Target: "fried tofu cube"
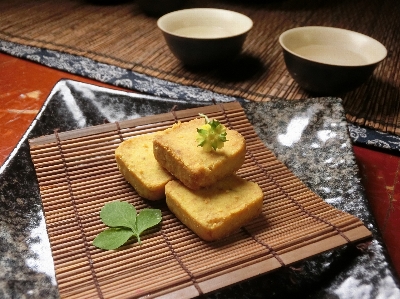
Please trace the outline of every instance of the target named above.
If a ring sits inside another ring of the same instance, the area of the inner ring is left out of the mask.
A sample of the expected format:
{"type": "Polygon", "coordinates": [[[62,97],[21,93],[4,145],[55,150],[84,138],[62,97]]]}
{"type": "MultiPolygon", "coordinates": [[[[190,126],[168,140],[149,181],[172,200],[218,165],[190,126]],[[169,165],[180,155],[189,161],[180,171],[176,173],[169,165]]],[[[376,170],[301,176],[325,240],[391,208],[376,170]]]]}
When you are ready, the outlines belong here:
{"type": "Polygon", "coordinates": [[[204,119],[197,118],[188,122],[179,123],[175,124],[170,128],[161,132],[154,138],[153,145],[154,155],[157,161],[174,176],[182,182],[187,187],[195,190],[205,186],[209,186],[228,175],[234,173],[241,167],[245,160],[246,146],[244,137],[241,134],[234,130],[227,129],[226,141],[223,148],[206,152],[197,143],[197,129],[204,125],[204,119]]]}
{"type": "Polygon", "coordinates": [[[231,175],[210,186],[196,190],[189,189],[180,182],[176,180],[168,182],[165,189],[166,195],[166,203],[173,214],[184,224],[205,241],[212,241],[220,239],[230,234],[260,215],[263,203],[263,193],[260,187],[256,183],[245,180],[236,175],[231,175]]]}
{"type": "Polygon", "coordinates": [[[115,152],[115,156],[118,167],[124,177],[134,188],[141,197],[151,200],[157,200],[165,198],[165,185],[171,180],[175,178],[159,164],[154,157],[153,152],[153,141],[155,133],[151,134],[141,135],[124,141],[119,145],[115,152]]]}

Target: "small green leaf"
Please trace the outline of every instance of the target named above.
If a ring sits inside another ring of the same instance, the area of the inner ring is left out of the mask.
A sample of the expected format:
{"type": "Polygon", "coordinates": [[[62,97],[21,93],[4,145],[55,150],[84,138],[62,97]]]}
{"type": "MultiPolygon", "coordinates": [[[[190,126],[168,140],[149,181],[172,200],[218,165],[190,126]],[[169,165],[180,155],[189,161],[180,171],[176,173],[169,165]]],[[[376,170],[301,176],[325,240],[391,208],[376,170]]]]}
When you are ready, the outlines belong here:
{"type": "Polygon", "coordinates": [[[102,249],[108,250],[112,250],[117,248],[121,246],[127,242],[129,238],[133,236],[134,235],[131,229],[129,228],[125,228],[121,227],[117,228],[116,227],[112,227],[107,229],[102,232],[94,239],[93,244],[95,246],[102,249]]]}
{"type": "Polygon", "coordinates": [[[140,236],[141,233],[147,229],[152,227],[156,225],[162,220],[161,211],[157,209],[143,209],[138,215],[136,220],[137,234],[134,235],[137,237],[139,243],[141,243],[140,236]]]}
{"type": "Polygon", "coordinates": [[[99,234],[93,241],[93,245],[102,249],[111,250],[119,247],[126,243],[130,237],[135,236],[140,244],[140,235],[143,231],[159,223],[162,219],[160,210],[156,209],[143,209],[138,216],[134,206],[128,203],[116,201],[105,204],[100,213],[100,216],[102,220],[109,228],[99,234]]]}
{"type": "Polygon", "coordinates": [[[135,231],[136,229],[136,217],[137,213],[135,207],[127,202],[122,202],[116,201],[114,202],[106,203],[102,209],[101,208],[100,216],[104,224],[110,227],[128,227],[135,231]]]}

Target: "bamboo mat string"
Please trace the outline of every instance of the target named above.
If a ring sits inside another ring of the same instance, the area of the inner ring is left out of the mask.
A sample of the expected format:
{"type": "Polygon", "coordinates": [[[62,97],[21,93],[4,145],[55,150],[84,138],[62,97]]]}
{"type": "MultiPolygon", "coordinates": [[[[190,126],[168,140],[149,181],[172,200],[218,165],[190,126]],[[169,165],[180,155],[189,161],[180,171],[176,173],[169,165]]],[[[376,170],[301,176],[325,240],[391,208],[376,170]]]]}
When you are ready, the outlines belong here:
{"type": "Polygon", "coordinates": [[[171,110],[171,112],[174,118],[176,124],[178,122],[178,118],[176,114],[176,111],[175,110],[177,109],[177,105],[174,105],[171,110]]]}
{"type": "MultiPolygon", "coordinates": [[[[242,230],[248,235],[256,242],[266,248],[267,248],[268,252],[267,254],[270,253],[273,255],[276,260],[280,263],[282,267],[286,266],[282,259],[276,251],[269,245],[265,242],[261,240],[254,235],[249,232],[245,227],[242,227],[242,230]]],[[[234,129],[231,127],[233,127],[231,123],[227,113],[224,107],[220,102],[218,105],[222,113],[228,124],[229,128],[234,129]]],[[[255,159],[250,151],[246,150],[246,152],[251,154],[252,160],[256,162],[257,165],[258,163],[255,159]]],[[[213,100],[214,105],[217,105],[216,101],[213,98],[212,102],[213,100]]]]}
{"type": "MultiPolygon", "coordinates": [[[[305,208],[294,198],[287,193],[281,186],[268,172],[263,165],[261,165],[250,150],[245,151],[250,155],[251,159],[257,166],[274,185],[281,191],[284,196],[288,199],[295,205],[305,214],[310,217],[318,221],[326,224],[334,229],[339,235],[345,239],[347,243],[352,243],[349,239],[341,230],[341,229],[334,224],[320,217],[309,211],[305,208]]],[[[229,118],[222,104],[219,104],[220,109],[229,125],[230,128],[232,128],[229,118]]],[[[273,254],[273,250],[267,245],[272,251],[273,254]]]]}
{"type": "Polygon", "coordinates": [[[67,165],[63,151],[60,138],[58,133],[58,129],[54,129],[54,133],[57,141],[57,145],[62,161],[68,185],[68,189],[72,203],[75,216],[76,220],[77,220],[78,224],[84,244],[85,249],[85,253],[89,263],[90,269],[97,292],[100,299],[104,298],[101,290],[99,284],[97,276],[94,268],[93,261],[91,256],[87,239],[83,229],[82,222],[77,209],[74,195],[67,165]]]}
{"type": "MultiPolygon", "coordinates": [[[[167,245],[174,258],[178,263],[183,270],[187,273],[191,280],[194,287],[195,287],[201,297],[204,294],[197,282],[197,281],[193,273],[188,269],[174,249],[169,239],[166,235],[164,230],[161,228],[160,230],[163,238],[167,245]]],[[[170,112],[172,113],[176,124],[179,120],[178,117],[176,113],[177,105],[175,105],[171,108],[170,112]]],[[[119,125],[117,121],[116,123],[118,128],[118,132],[120,132],[119,125]]],[[[120,137],[123,142],[121,135],[120,136],[120,137]]]]}
{"type": "MultiPolygon", "coordinates": [[[[163,238],[165,241],[173,256],[183,270],[187,273],[191,280],[194,286],[198,292],[201,297],[203,293],[203,292],[197,282],[195,276],[191,272],[186,266],[181,259],[174,249],[163,229],[161,227],[161,231],[163,238]]],[[[170,112],[172,113],[176,124],[179,120],[175,110],[177,109],[177,105],[175,105],[171,108],[170,112]]]]}
{"type": "Polygon", "coordinates": [[[247,227],[241,227],[242,231],[246,233],[249,236],[256,242],[266,248],[269,251],[264,255],[271,253],[274,257],[280,264],[282,267],[286,267],[286,265],[283,261],[282,259],[276,251],[269,245],[265,242],[261,240],[254,235],[249,232],[246,228],[247,227]]]}
{"type": "Polygon", "coordinates": [[[117,130],[119,137],[122,143],[124,140],[124,139],[122,135],[120,125],[118,121],[115,122],[115,123],[117,127],[117,130]]]}
{"type": "Polygon", "coordinates": [[[165,233],[163,229],[161,227],[161,231],[163,238],[165,241],[167,245],[173,256],[183,270],[187,273],[191,280],[194,286],[198,292],[200,296],[203,295],[203,292],[198,284],[194,275],[186,266],[181,259],[174,249],[171,243],[165,233]]]}

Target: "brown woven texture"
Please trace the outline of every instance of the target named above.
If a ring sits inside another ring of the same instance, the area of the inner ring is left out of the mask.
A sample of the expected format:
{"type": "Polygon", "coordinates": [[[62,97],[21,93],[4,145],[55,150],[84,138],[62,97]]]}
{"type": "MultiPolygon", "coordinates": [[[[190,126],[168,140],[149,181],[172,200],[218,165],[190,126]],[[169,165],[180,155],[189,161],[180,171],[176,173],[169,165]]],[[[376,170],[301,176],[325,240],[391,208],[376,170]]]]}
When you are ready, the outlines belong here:
{"type": "Polygon", "coordinates": [[[263,144],[248,121],[242,108],[237,102],[185,110],[137,119],[45,136],[30,140],[31,155],[37,175],[54,262],[59,291],[62,298],[133,298],[142,296],[155,297],[169,294],[172,298],[190,298],[293,263],[346,244],[370,237],[370,233],[358,218],[333,208],[311,191],[279,161],[263,144]],[[195,118],[201,111],[243,134],[246,140],[247,148],[246,160],[238,174],[244,178],[258,183],[264,194],[264,204],[261,216],[223,240],[212,242],[203,241],[181,223],[168,209],[164,201],[150,202],[142,199],[120,174],[114,158],[114,152],[121,141],[138,135],[165,129],[178,120],[185,121],[195,118]],[[162,224],[143,236],[141,245],[132,242],[115,251],[104,251],[92,246],[92,240],[106,227],[100,222],[99,212],[104,204],[116,200],[132,203],[139,210],[150,206],[162,209],[162,224]]]}
{"type": "Polygon", "coordinates": [[[156,19],[144,15],[134,1],[125,1],[121,4],[107,5],[95,4],[101,1],[67,0],[60,2],[49,0],[0,1],[0,38],[9,41],[71,53],[181,84],[200,87],[227,95],[237,96],[256,101],[262,101],[277,97],[292,99],[309,97],[291,78],[286,70],[277,37],[285,30],[295,27],[309,25],[333,26],[361,32],[379,40],[387,47],[389,54],[386,60],[379,66],[374,75],[365,85],[349,93],[342,95],[347,119],[351,122],[391,133],[400,134],[400,81],[399,77],[400,61],[400,28],[398,18],[400,14],[400,0],[367,0],[341,1],[311,0],[231,1],[189,0],[186,7],[212,7],[229,9],[244,13],[253,19],[255,24],[246,41],[243,53],[230,67],[212,71],[195,71],[186,69],[170,53],[156,24],[156,19]]]}

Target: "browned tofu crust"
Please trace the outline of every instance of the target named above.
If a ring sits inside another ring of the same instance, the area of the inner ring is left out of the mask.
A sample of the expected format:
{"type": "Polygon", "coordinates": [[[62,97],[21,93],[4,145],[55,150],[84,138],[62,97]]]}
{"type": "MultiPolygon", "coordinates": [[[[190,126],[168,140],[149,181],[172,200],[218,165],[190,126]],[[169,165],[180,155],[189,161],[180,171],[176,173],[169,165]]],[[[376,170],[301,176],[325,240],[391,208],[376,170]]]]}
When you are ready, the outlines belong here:
{"type": "Polygon", "coordinates": [[[166,186],[166,203],[173,214],[184,224],[204,240],[209,241],[220,239],[230,234],[246,224],[256,217],[261,213],[263,202],[263,193],[260,187],[256,183],[247,181],[235,175],[231,175],[219,181],[215,185],[197,190],[193,190],[188,188],[176,180],[170,181],[166,186]]]}
{"type": "Polygon", "coordinates": [[[246,150],[245,139],[241,134],[234,130],[227,129],[227,141],[222,149],[216,151],[206,152],[197,143],[197,128],[201,127],[204,123],[204,119],[195,119],[188,122],[178,123],[157,135],[154,139],[153,144],[154,155],[157,161],[166,169],[184,184],[188,187],[195,190],[212,184],[226,176],[231,174],[238,170],[244,162],[246,150]]]}
{"type": "Polygon", "coordinates": [[[165,184],[174,178],[171,174],[162,167],[159,164],[155,159],[153,153],[153,140],[155,133],[138,136],[127,140],[121,143],[115,152],[115,158],[120,171],[124,177],[135,189],[141,197],[151,200],[158,200],[165,197],[165,184]]]}

